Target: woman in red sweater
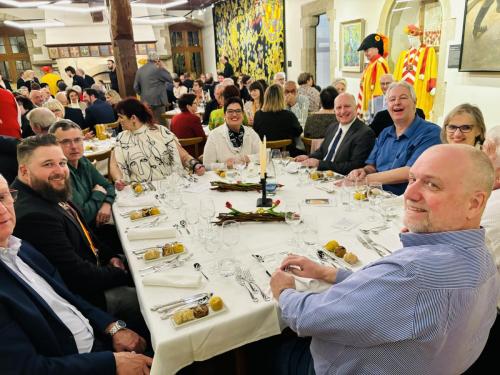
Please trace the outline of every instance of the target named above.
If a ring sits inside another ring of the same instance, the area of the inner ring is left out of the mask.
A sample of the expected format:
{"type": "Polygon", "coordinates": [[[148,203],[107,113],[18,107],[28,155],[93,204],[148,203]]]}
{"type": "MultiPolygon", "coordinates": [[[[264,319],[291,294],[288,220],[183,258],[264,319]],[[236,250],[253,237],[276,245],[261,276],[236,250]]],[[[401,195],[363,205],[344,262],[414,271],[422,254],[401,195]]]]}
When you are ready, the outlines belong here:
{"type": "Polygon", "coordinates": [[[0,87],[0,135],[10,136],[19,139],[21,138],[21,127],[19,122],[20,118],[19,116],[17,103],[14,96],[10,91],[0,87]]]}
{"type": "MultiPolygon", "coordinates": [[[[199,146],[199,153],[202,154],[206,139],[206,136],[201,124],[201,118],[197,115],[196,95],[189,93],[188,94],[184,94],[179,98],[177,102],[180,109],[181,113],[174,116],[171,121],[171,130],[179,139],[184,138],[203,137],[204,141],[199,146]]],[[[197,158],[200,155],[195,155],[194,151],[194,146],[187,146],[185,148],[188,153],[197,158]]]]}

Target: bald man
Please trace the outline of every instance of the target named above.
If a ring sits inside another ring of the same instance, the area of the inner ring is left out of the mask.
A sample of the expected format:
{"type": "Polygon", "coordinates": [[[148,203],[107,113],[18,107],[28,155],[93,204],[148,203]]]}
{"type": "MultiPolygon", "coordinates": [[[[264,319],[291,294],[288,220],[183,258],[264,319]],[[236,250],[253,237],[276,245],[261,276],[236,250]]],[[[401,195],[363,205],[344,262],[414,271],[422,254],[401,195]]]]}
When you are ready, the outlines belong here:
{"type": "Polygon", "coordinates": [[[325,137],[319,149],[314,152],[309,156],[304,155],[298,156],[295,160],[309,167],[315,167],[319,170],[332,170],[340,174],[345,175],[357,168],[363,166],[375,143],[375,136],[372,130],[367,127],[362,121],[357,118],[355,97],[348,93],[341,93],[335,100],[334,105],[336,117],[339,123],[330,125],[326,131],[325,137]]]}
{"type": "MultiPolygon", "coordinates": [[[[369,264],[355,272],[320,265],[307,258],[294,255],[288,256],[271,278],[271,289],[280,306],[282,317],[289,327],[303,337],[312,336],[311,345],[303,345],[305,340],[297,339],[297,345],[304,347],[302,361],[312,363],[316,374],[461,374],[474,363],[483,349],[496,316],[496,304],[500,286],[500,280],[492,257],[485,243],[485,230],[480,227],[481,217],[492,188],[494,177],[493,167],[487,156],[479,150],[465,145],[437,145],[425,151],[410,168],[408,185],[404,194],[405,207],[404,220],[407,231],[399,234],[403,247],[390,255],[369,264]],[[327,290],[317,294],[295,291],[295,279],[290,273],[303,277],[320,279],[333,285],[327,290]]],[[[296,351],[290,361],[301,355],[296,351]]]]}
{"type": "Polygon", "coordinates": [[[42,92],[39,90],[31,90],[29,98],[36,107],[40,107],[42,106],[44,102],[44,98],[42,92]]]}

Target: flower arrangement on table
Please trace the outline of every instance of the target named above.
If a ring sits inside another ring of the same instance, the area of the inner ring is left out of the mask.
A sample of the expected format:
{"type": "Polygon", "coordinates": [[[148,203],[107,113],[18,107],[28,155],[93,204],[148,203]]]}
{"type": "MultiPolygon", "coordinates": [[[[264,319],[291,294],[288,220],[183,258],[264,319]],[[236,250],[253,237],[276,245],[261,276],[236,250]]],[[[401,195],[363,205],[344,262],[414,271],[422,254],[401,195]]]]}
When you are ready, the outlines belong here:
{"type": "MultiPolygon", "coordinates": [[[[215,190],[223,192],[230,191],[261,191],[262,187],[261,183],[247,183],[239,181],[235,183],[228,183],[221,181],[211,181],[210,183],[212,186],[212,190],[215,190]]],[[[281,187],[284,185],[278,184],[277,187],[281,187]]]]}
{"type": "Polygon", "coordinates": [[[275,211],[275,208],[280,204],[280,200],[275,200],[270,208],[259,208],[254,212],[243,212],[238,210],[234,208],[230,202],[226,202],[226,206],[230,211],[226,213],[219,213],[217,217],[218,221],[215,222],[216,225],[222,225],[225,221],[232,220],[240,222],[285,222],[285,212],[275,211]]]}

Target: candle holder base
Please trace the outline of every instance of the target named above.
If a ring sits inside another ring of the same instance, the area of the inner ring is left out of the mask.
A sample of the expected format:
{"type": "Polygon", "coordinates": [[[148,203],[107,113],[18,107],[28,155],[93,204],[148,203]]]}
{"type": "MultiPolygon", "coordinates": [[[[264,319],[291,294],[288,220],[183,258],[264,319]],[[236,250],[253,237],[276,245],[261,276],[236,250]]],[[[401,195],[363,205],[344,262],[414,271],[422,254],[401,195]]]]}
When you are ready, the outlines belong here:
{"type": "Polygon", "coordinates": [[[272,207],[272,199],[270,198],[258,198],[257,201],[257,207],[272,207]]]}

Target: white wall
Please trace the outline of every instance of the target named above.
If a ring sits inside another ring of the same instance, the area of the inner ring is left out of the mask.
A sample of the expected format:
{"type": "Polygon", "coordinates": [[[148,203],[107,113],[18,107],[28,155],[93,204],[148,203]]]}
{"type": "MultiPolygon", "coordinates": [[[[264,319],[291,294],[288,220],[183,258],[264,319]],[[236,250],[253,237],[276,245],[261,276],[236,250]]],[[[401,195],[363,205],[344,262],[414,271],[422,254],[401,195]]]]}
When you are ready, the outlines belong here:
{"type": "Polygon", "coordinates": [[[198,18],[203,22],[202,35],[203,54],[204,66],[204,71],[213,73],[216,79],[217,65],[215,52],[216,50],[214,32],[213,17],[212,10],[210,7],[205,10],[204,15],[198,18]]]}

